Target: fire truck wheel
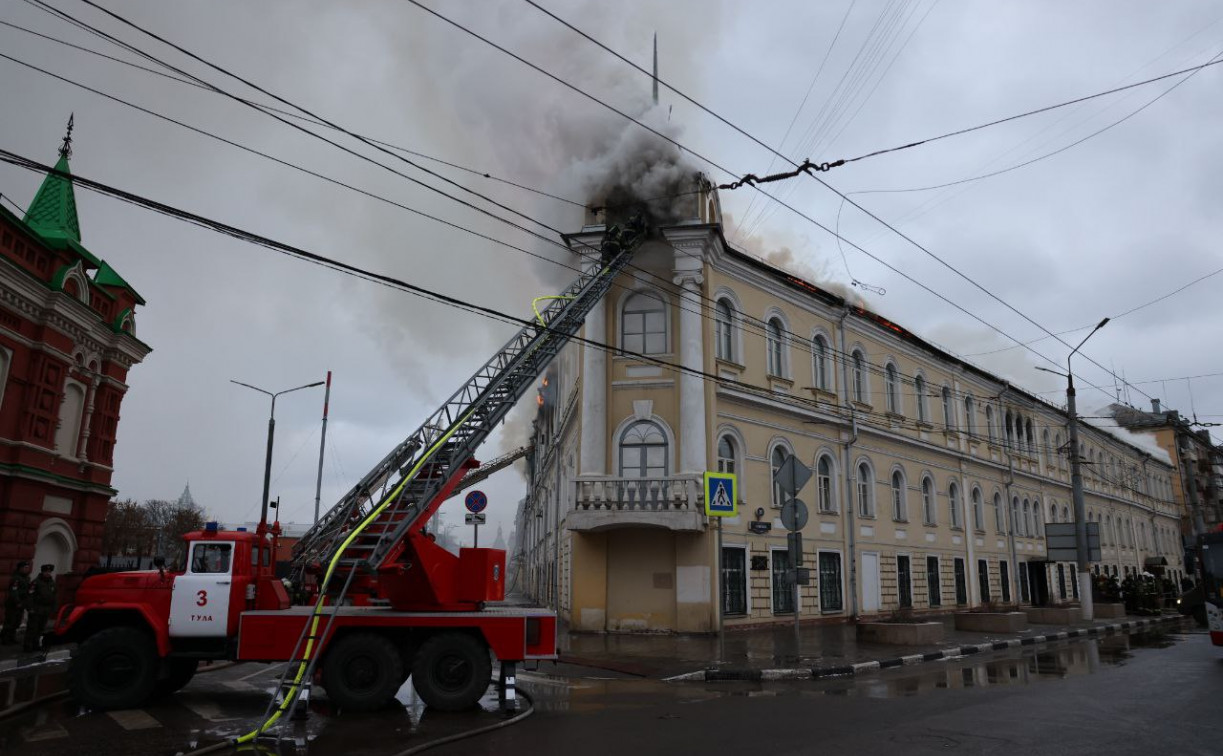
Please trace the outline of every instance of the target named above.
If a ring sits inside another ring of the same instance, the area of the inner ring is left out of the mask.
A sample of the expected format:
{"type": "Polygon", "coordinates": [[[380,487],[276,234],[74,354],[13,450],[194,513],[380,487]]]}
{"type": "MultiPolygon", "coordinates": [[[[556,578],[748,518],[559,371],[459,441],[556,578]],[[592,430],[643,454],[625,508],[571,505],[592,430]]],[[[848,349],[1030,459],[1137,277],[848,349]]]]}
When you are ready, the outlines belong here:
{"type": "Polygon", "coordinates": [[[153,692],[157,696],[171,695],[186,686],[196,673],[198,666],[198,660],[188,659],[171,658],[163,661],[162,671],[163,675],[158,681],[153,692]]]}
{"type": "Polygon", "coordinates": [[[81,643],[71,661],[69,671],[69,688],[74,698],[88,708],[100,710],[134,708],[143,705],[149,698],[157,682],[159,663],[153,639],[146,633],[136,627],[114,627],[97,632],[81,643]]]}
{"type": "Polygon", "coordinates": [[[479,639],[469,634],[450,632],[432,636],[421,645],[412,669],[414,688],[428,706],[444,711],[459,711],[475,706],[487,689],[491,678],[491,659],[487,646],[479,639]]]}
{"type": "Polygon", "coordinates": [[[402,658],[396,646],[384,636],[372,633],[360,633],[346,636],[336,641],[327,652],[322,671],[322,681],[329,698],[344,711],[360,712],[376,710],[392,699],[402,684],[403,675],[402,658]]]}

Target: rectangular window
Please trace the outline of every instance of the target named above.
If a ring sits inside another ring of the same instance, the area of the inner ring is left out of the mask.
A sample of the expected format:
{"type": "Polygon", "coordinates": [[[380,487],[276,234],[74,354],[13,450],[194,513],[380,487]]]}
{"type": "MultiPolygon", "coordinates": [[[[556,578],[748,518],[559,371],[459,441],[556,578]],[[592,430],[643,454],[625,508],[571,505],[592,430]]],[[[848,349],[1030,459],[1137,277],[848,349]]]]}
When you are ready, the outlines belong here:
{"type": "Polygon", "coordinates": [[[1018,566],[1018,574],[1021,598],[1021,602],[1030,603],[1030,590],[1028,572],[1028,566],[1026,562],[1020,562],[1018,566]]]}
{"type": "Polygon", "coordinates": [[[1058,585],[1058,589],[1059,597],[1063,600],[1067,598],[1067,594],[1065,580],[1065,567],[1062,563],[1057,565],[1058,585]]]}
{"type": "Polygon", "coordinates": [[[931,556],[926,557],[926,572],[928,592],[928,603],[932,607],[941,605],[941,589],[939,569],[939,557],[931,556]]]}
{"type": "Polygon", "coordinates": [[[734,547],[723,547],[722,552],[722,611],[724,615],[742,615],[747,613],[747,584],[746,549],[734,547]]]}
{"type": "Polygon", "coordinates": [[[954,563],[954,573],[956,600],[957,605],[964,605],[968,604],[966,577],[966,569],[964,559],[960,558],[955,558],[954,563]]]}
{"type": "Polygon", "coordinates": [[[1077,570],[1075,565],[1070,565],[1070,582],[1073,599],[1079,599],[1079,589],[1077,577],[1077,570]]]}
{"type": "Polygon", "coordinates": [[[819,555],[819,590],[821,610],[825,612],[838,612],[843,610],[841,570],[841,559],[840,554],[822,551],[819,555]]]}
{"type": "Polygon", "coordinates": [[[987,560],[981,559],[978,562],[978,576],[980,593],[982,604],[991,601],[991,596],[989,582],[989,568],[987,560]]]}
{"type": "Polygon", "coordinates": [[[909,556],[897,556],[897,573],[899,606],[902,608],[912,607],[911,564],[909,556]]]}
{"type": "Polygon", "coordinates": [[[771,554],[772,592],[772,605],[774,614],[794,613],[794,574],[791,564],[789,552],[782,550],[773,550],[771,554]]]}
{"type": "Polygon", "coordinates": [[[232,547],[232,543],[197,543],[192,551],[191,572],[203,574],[227,574],[230,570],[230,562],[232,547]]]}
{"type": "Polygon", "coordinates": [[[1009,576],[1009,563],[1005,560],[999,560],[1001,594],[1003,603],[1010,603],[1012,599],[1011,592],[1011,588],[1009,576]]]}

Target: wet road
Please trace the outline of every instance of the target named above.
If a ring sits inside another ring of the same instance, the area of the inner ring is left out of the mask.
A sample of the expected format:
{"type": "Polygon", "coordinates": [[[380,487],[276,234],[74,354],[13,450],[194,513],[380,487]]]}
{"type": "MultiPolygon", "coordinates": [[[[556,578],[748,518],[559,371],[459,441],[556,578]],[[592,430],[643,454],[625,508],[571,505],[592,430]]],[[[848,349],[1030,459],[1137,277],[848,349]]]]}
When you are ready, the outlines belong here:
{"type": "MultiPolygon", "coordinates": [[[[519,724],[430,752],[441,754],[528,754],[576,752],[582,756],[736,752],[781,754],[826,751],[852,753],[902,749],[904,753],[1165,754],[1223,754],[1223,650],[1211,646],[1205,633],[1185,632],[1120,635],[888,670],[852,679],[779,683],[667,683],[572,666],[520,674],[520,684],[536,699],[536,713],[519,724]]],[[[68,704],[55,705],[0,723],[0,750],[6,754],[176,754],[238,735],[257,724],[277,668],[242,665],[200,675],[181,693],[144,709],[106,714],[82,712],[68,704]]],[[[313,704],[314,716],[295,732],[299,745],[281,743],[279,753],[388,755],[448,735],[501,721],[494,697],[486,697],[481,711],[449,715],[425,710],[408,686],[401,691],[397,707],[375,714],[333,717],[321,695],[313,704]]]]}
{"type": "Polygon", "coordinates": [[[572,686],[553,680],[534,683],[539,712],[519,725],[436,751],[439,756],[579,752],[582,756],[741,753],[798,754],[822,753],[1143,754],[1223,754],[1223,649],[1212,646],[1204,632],[1186,630],[1056,644],[1019,654],[983,655],[875,673],[866,677],[821,682],[664,684],[650,681],[584,681],[572,686]]]}

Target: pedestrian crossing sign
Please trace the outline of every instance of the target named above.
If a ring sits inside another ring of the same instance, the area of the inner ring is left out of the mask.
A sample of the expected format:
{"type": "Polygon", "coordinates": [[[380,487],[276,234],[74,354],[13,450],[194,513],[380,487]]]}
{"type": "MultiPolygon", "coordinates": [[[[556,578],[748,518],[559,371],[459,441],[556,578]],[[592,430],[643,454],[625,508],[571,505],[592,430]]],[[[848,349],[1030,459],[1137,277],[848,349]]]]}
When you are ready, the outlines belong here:
{"type": "Polygon", "coordinates": [[[737,479],[734,473],[704,472],[704,489],[705,507],[707,516],[737,517],[738,502],[736,494],[737,479]]]}

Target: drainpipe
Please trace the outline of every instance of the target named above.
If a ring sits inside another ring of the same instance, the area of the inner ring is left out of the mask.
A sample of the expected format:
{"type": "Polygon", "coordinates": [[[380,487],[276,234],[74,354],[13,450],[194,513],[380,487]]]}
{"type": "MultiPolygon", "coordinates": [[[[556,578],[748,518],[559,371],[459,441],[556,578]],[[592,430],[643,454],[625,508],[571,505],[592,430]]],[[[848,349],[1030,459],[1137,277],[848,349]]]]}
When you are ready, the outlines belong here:
{"type": "Polygon", "coordinates": [[[858,585],[856,555],[856,527],[851,493],[853,489],[851,448],[858,438],[855,409],[851,401],[847,359],[844,357],[847,353],[844,323],[849,314],[849,309],[846,305],[838,321],[839,341],[840,345],[842,381],[842,389],[845,405],[849,412],[851,431],[850,439],[844,444],[843,458],[844,478],[842,504],[845,515],[845,539],[851,603],[851,617],[856,621],[859,616],[858,585]]]}

